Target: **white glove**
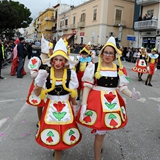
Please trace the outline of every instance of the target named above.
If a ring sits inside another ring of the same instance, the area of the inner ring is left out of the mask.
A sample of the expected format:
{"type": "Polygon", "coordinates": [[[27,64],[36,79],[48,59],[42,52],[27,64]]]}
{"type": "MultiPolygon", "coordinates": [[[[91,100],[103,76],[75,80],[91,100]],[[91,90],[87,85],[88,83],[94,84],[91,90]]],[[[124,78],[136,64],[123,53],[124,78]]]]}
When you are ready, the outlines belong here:
{"type": "Polygon", "coordinates": [[[86,111],[87,105],[83,105],[81,106],[80,119],[83,120],[85,111],[86,111]]]}
{"type": "Polygon", "coordinates": [[[30,70],[31,78],[36,78],[37,74],[38,76],[38,71],[34,70],[30,70]]]}
{"type": "Polygon", "coordinates": [[[39,87],[43,87],[44,83],[45,82],[47,77],[48,77],[48,74],[46,70],[39,70],[38,73],[37,77],[35,78],[35,82],[39,87]]]}
{"type": "Polygon", "coordinates": [[[133,88],[132,93],[132,98],[136,100],[136,99],[140,99],[141,97],[141,96],[140,92],[136,91],[135,92],[135,88],[133,88]]]}
{"type": "Polygon", "coordinates": [[[77,111],[76,113],[76,108],[77,106],[76,105],[72,105],[73,112],[75,117],[76,117],[77,111]]]}

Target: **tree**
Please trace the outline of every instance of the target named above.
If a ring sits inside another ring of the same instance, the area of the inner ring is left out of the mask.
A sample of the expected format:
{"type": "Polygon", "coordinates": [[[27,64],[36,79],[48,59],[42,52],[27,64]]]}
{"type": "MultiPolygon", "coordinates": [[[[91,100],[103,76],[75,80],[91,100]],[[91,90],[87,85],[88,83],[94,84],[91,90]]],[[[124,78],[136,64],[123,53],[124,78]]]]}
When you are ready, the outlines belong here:
{"type": "Polygon", "coordinates": [[[24,28],[28,27],[32,20],[31,16],[30,18],[31,13],[29,9],[22,4],[18,3],[20,2],[15,2],[11,0],[9,1],[5,0],[5,1],[0,2],[0,33],[4,33],[7,37],[11,38],[14,35],[16,27],[17,28],[24,28]]]}

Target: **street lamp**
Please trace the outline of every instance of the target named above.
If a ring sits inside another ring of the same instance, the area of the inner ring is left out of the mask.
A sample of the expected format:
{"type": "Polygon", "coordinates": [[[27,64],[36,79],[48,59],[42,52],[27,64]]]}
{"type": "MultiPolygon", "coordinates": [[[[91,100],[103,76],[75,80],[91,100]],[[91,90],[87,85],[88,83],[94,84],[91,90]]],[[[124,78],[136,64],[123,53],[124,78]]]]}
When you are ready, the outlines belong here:
{"type": "Polygon", "coordinates": [[[121,46],[122,34],[123,29],[123,25],[121,23],[119,24],[118,25],[119,29],[118,38],[119,46],[121,46]]]}

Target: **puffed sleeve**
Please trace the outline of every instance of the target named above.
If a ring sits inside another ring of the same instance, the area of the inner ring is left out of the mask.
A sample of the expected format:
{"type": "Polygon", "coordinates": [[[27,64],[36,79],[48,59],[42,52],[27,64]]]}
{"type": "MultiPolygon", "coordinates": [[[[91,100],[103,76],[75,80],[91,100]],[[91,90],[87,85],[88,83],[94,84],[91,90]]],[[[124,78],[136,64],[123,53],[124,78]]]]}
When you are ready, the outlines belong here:
{"type": "Polygon", "coordinates": [[[84,81],[84,86],[86,86],[90,88],[92,88],[92,87],[94,83],[94,77],[95,63],[94,65],[91,61],[86,68],[84,74],[82,78],[83,83],[84,81]]]}
{"type": "Polygon", "coordinates": [[[77,89],[79,85],[79,82],[78,81],[76,72],[73,70],[71,70],[71,79],[69,83],[69,88],[72,89],[77,89]]]}
{"type": "Polygon", "coordinates": [[[41,60],[37,57],[33,57],[29,60],[28,67],[30,70],[31,77],[34,78],[37,76],[39,68],[41,64],[41,60]]]}
{"type": "Polygon", "coordinates": [[[123,89],[129,88],[127,86],[130,81],[130,79],[125,68],[123,66],[123,69],[119,69],[119,72],[118,72],[120,80],[119,79],[119,84],[118,88],[121,92],[123,89]]]}

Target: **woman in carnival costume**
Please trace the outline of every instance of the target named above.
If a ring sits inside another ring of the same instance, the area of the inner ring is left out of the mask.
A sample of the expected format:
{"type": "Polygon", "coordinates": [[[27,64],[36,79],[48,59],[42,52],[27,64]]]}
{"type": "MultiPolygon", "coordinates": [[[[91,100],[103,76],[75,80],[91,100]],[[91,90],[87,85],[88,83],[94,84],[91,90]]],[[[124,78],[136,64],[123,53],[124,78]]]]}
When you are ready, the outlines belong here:
{"type": "Polygon", "coordinates": [[[29,60],[28,67],[30,70],[31,77],[33,78],[32,83],[31,83],[27,98],[26,102],[30,105],[33,106],[37,107],[37,111],[38,119],[37,127],[39,126],[39,122],[41,118],[44,105],[45,105],[45,99],[43,100],[41,100],[39,96],[37,99],[37,96],[32,95],[32,93],[35,87],[35,79],[37,76],[39,69],[41,69],[48,70],[51,66],[49,62],[46,60],[52,55],[53,49],[53,44],[44,39],[43,35],[42,34],[41,43],[41,54],[39,56],[35,56],[33,57],[29,60]]]}
{"type": "Polygon", "coordinates": [[[156,68],[158,61],[158,56],[160,55],[157,54],[157,50],[155,47],[152,51],[152,53],[149,53],[147,59],[147,65],[148,71],[149,73],[145,82],[145,85],[152,86],[151,82],[152,78],[152,76],[153,76],[156,69],[156,68]]]}
{"type": "Polygon", "coordinates": [[[78,86],[78,82],[76,74],[73,70],[68,69],[68,64],[72,63],[68,55],[66,47],[62,38],[56,43],[53,53],[50,58],[51,67],[48,72],[48,74],[46,70],[39,70],[36,79],[35,77],[35,82],[36,86],[32,94],[43,99],[47,93],[47,98],[42,115],[39,127],[36,136],[36,140],[38,144],[44,147],[55,150],[55,155],[54,160],[60,160],[62,150],[70,148],[74,146],[80,142],[81,138],[81,134],[75,120],[74,113],[72,107],[77,104],[75,98],[77,93],[76,89],[78,86]],[[69,99],[70,95],[72,99],[72,105],[69,100],[69,99]],[[42,88],[45,84],[46,89],[42,90],[42,88]]]}
{"type": "Polygon", "coordinates": [[[142,81],[142,76],[143,74],[147,74],[148,73],[146,60],[147,56],[147,52],[146,52],[144,47],[141,47],[140,52],[139,59],[138,57],[136,64],[135,63],[135,67],[132,68],[132,71],[137,72],[138,72],[138,81],[142,81]]]}
{"type": "Polygon", "coordinates": [[[99,62],[94,64],[90,62],[86,69],[82,80],[84,83],[84,89],[82,97],[82,105],[77,115],[76,119],[78,123],[87,127],[93,129],[91,133],[95,133],[94,150],[95,160],[100,160],[103,141],[105,135],[108,130],[113,130],[123,128],[127,123],[128,119],[126,113],[126,107],[125,103],[123,99],[118,92],[119,91],[130,98],[136,99],[140,99],[140,93],[133,88],[132,92],[127,88],[127,84],[128,84],[130,80],[125,69],[122,65],[120,58],[121,51],[116,47],[115,37],[110,37],[109,39],[102,49],[99,55],[99,62]],[[113,62],[116,58],[116,54],[118,54],[119,67],[113,62]]]}
{"type": "Polygon", "coordinates": [[[80,51],[80,55],[78,64],[76,66],[76,71],[79,83],[78,91],[78,95],[77,100],[81,99],[80,98],[80,94],[84,87],[83,88],[83,83],[81,79],[82,79],[84,72],[88,64],[92,61],[90,49],[91,49],[90,47],[90,43],[89,43],[80,51]]]}

